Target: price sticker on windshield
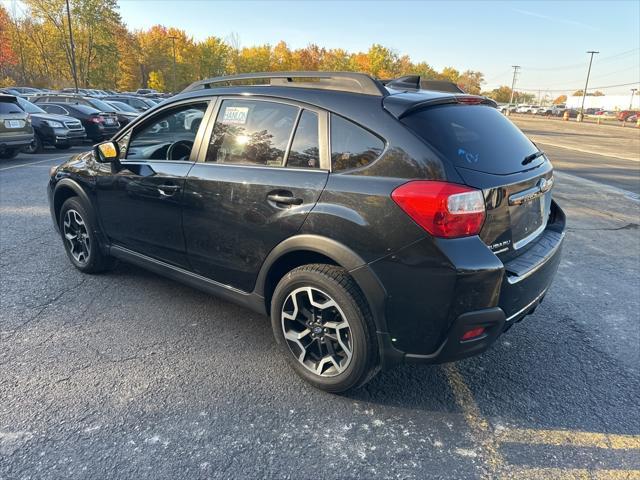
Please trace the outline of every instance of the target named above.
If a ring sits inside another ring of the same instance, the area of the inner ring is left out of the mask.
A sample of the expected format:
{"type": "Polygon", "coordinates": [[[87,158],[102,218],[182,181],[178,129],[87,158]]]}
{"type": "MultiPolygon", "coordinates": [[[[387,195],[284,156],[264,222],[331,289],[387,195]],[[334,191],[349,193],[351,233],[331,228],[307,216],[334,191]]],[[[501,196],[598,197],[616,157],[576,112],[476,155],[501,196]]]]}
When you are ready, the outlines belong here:
{"type": "Polygon", "coordinates": [[[228,124],[242,125],[246,124],[248,117],[249,107],[231,107],[225,107],[221,123],[228,124]]]}

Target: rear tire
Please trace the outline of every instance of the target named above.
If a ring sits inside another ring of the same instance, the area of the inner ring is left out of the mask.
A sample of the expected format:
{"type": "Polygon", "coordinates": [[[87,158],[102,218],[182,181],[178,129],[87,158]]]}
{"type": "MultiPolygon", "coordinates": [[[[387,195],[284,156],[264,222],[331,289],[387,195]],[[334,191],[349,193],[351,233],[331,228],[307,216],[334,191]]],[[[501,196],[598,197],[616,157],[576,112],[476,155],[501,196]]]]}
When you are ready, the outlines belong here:
{"type": "Polygon", "coordinates": [[[38,154],[43,152],[44,148],[42,140],[40,136],[36,133],[35,135],[34,133],[34,139],[32,143],[28,146],[23,148],[23,151],[28,154],[38,154]]]}
{"type": "Polygon", "coordinates": [[[286,274],[279,282],[274,292],[271,307],[272,328],[277,342],[296,373],[315,387],[328,392],[337,393],[364,385],[379,371],[379,358],[374,323],[366,300],[355,282],[343,268],[324,264],[311,264],[299,267],[286,274]]]}
{"type": "Polygon", "coordinates": [[[78,197],[71,197],[64,202],[60,210],[59,221],[60,231],[65,250],[70,261],[77,269],[84,273],[98,273],[110,269],[115,262],[113,258],[103,253],[97,239],[93,217],[78,197]]]}
{"type": "Polygon", "coordinates": [[[11,159],[15,157],[19,154],[20,149],[18,148],[7,148],[3,150],[0,150],[0,159],[11,159]]]}

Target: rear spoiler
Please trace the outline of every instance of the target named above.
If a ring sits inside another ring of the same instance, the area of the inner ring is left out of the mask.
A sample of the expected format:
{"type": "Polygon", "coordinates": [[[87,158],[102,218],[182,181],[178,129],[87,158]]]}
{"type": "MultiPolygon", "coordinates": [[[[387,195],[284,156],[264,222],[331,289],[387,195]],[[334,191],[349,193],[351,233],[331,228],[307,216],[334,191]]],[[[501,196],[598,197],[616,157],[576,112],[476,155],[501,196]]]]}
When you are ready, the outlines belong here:
{"type": "Polygon", "coordinates": [[[456,84],[449,81],[424,79],[418,75],[409,75],[390,80],[383,81],[386,87],[401,90],[405,89],[416,90],[427,90],[454,93],[466,93],[456,84]]]}

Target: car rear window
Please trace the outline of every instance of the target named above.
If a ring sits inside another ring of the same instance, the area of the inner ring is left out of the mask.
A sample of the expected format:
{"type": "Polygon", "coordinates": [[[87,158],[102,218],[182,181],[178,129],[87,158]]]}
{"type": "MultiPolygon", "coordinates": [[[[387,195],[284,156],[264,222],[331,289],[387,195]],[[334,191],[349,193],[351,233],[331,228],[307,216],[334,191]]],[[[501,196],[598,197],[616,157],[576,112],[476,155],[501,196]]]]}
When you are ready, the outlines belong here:
{"type": "Polygon", "coordinates": [[[0,114],[20,113],[24,113],[22,109],[15,103],[11,101],[0,101],[0,114]]]}
{"type": "Polygon", "coordinates": [[[74,110],[80,113],[88,115],[97,114],[101,112],[95,108],[83,105],[77,104],[73,104],[75,105],[65,105],[65,107],[72,111],[74,110]]]}
{"type": "Polygon", "coordinates": [[[539,149],[509,120],[495,108],[484,105],[467,105],[451,104],[425,108],[401,120],[455,166],[495,174],[508,174],[532,168],[544,162],[543,156],[525,165],[522,163],[525,158],[539,149]]]}
{"type": "Polygon", "coordinates": [[[96,99],[91,99],[87,100],[93,107],[103,112],[114,112],[115,108],[100,100],[96,99]]]}

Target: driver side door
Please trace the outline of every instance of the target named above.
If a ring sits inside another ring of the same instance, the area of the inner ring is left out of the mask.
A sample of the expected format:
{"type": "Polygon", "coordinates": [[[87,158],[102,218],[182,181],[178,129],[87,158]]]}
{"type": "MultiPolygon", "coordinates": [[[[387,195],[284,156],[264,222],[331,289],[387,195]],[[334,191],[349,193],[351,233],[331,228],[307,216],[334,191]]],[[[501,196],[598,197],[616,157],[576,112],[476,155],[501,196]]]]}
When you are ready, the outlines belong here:
{"type": "Polygon", "coordinates": [[[202,134],[201,127],[209,106],[207,101],[200,100],[162,109],[134,127],[117,140],[120,148],[120,165],[113,167],[110,174],[97,177],[96,196],[103,228],[112,245],[116,245],[176,266],[187,268],[188,264],[182,228],[182,201],[185,178],[196,159],[202,134]]]}

